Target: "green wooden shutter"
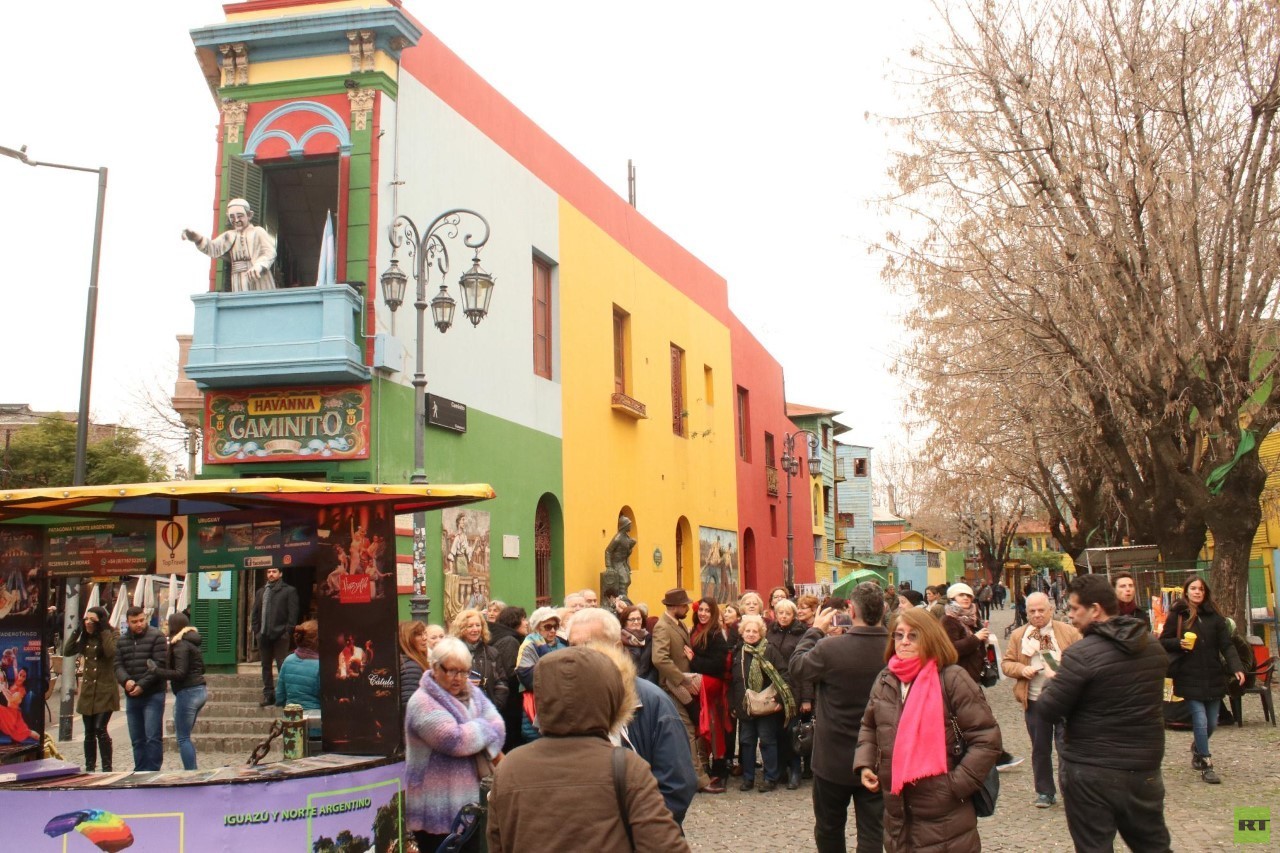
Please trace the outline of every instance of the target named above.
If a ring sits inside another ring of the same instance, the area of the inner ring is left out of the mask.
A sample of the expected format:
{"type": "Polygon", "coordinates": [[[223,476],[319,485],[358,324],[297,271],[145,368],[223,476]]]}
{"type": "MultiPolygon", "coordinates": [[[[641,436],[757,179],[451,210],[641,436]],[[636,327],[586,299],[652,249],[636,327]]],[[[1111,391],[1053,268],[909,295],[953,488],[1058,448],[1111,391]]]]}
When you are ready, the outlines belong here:
{"type": "MultiPolygon", "coordinates": [[[[194,594],[189,597],[192,622],[202,636],[202,652],[206,664],[234,666],[236,662],[236,639],[238,635],[237,603],[240,583],[239,572],[223,572],[223,579],[230,584],[230,597],[226,599],[201,599],[194,594]]],[[[198,591],[198,574],[192,573],[188,579],[188,583],[196,583],[192,593],[198,591]]]]}

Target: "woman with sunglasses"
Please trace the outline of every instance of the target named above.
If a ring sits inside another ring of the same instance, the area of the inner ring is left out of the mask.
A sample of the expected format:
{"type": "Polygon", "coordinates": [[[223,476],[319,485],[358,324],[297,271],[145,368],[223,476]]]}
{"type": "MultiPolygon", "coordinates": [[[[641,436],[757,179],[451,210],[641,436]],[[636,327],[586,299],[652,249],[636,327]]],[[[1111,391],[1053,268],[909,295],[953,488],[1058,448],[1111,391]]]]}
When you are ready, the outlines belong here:
{"type": "MultiPolygon", "coordinates": [[[[445,637],[430,650],[428,678],[424,676],[406,711],[406,818],[421,853],[435,853],[448,834],[455,817],[465,805],[481,802],[480,783],[483,769],[491,773],[491,765],[499,761],[506,731],[500,714],[478,686],[471,682],[472,656],[465,643],[456,637],[445,637]]],[[[463,851],[479,851],[481,838],[478,832],[462,847],[463,851]]]]}
{"type": "Polygon", "coordinates": [[[968,801],[997,762],[1002,747],[1000,730],[978,685],[956,664],[957,652],[939,622],[923,608],[911,608],[900,613],[885,654],[887,666],[876,679],[862,722],[853,766],[867,791],[884,791],[884,850],[947,853],[981,850],[976,811],[968,801]],[[957,743],[957,731],[964,744],[957,743]]]}

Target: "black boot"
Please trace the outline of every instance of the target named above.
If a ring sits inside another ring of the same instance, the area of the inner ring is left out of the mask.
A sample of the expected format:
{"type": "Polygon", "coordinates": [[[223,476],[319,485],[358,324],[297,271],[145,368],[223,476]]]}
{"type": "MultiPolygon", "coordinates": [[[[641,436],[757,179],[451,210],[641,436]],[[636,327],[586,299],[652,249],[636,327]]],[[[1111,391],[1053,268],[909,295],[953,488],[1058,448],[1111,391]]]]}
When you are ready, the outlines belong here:
{"type": "Polygon", "coordinates": [[[101,759],[101,765],[103,772],[112,772],[113,768],[112,756],[113,752],[113,744],[112,739],[105,729],[98,736],[99,751],[101,759]]]}
{"type": "Polygon", "coordinates": [[[788,779],[786,785],[787,790],[795,790],[799,787],[800,781],[800,773],[795,769],[788,769],[788,779]]]}
{"type": "Polygon", "coordinates": [[[87,729],[84,738],[84,768],[85,772],[90,773],[95,772],[96,766],[97,745],[96,732],[87,729]]]}

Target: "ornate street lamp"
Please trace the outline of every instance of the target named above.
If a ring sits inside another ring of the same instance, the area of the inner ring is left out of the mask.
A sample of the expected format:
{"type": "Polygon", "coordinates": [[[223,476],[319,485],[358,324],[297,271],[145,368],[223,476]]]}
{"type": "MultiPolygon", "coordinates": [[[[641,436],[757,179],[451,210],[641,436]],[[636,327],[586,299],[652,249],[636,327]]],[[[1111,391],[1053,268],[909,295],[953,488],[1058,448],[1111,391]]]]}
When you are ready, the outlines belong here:
{"type": "Polygon", "coordinates": [[[787,475],[786,511],[787,515],[787,549],[786,584],[789,589],[794,589],[794,539],[792,521],[792,478],[799,472],[799,460],[795,453],[795,439],[800,435],[806,435],[808,440],[808,451],[807,463],[810,476],[821,475],[821,450],[818,436],[809,430],[801,429],[794,433],[787,433],[784,438],[784,450],[781,460],[782,466],[787,475]]]}
{"type": "MultiPolygon", "coordinates": [[[[473,252],[472,266],[459,280],[464,312],[474,328],[487,314],[495,279],[479,267],[479,252],[490,237],[490,225],[482,215],[468,209],[453,209],[438,216],[424,232],[408,216],[398,216],[388,229],[388,238],[393,250],[390,265],[380,278],[384,302],[393,313],[403,304],[408,278],[400,268],[396,253],[403,246],[414,262],[416,324],[414,390],[414,470],[409,481],[415,484],[427,483],[425,471],[426,380],[424,362],[425,312],[430,306],[433,325],[442,333],[447,332],[454,320],[456,301],[449,293],[447,281],[442,281],[438,293],[428,303],[426,287],[433,267],[443,279],[449,272],[448,241],[458,239],[460,232],[462,244],[473,252]],[[484,228],[479,236],[462,232],[463,217],[475,218],[484,228]]],[[[428,619],[429,599],[425,593],[424,538],[425,518],[423,513],[414,513],[414,591],[409,606],[415,618],[428,619]]]]}

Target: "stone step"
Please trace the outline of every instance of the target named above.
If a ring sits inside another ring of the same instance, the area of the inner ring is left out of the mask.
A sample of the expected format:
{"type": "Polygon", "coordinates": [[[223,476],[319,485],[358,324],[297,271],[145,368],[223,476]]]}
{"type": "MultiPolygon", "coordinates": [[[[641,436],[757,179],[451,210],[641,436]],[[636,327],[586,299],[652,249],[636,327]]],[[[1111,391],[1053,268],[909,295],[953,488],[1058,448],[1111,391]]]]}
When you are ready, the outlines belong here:
{"type": "MultiPolygon", "coordinates": [[[[202,710],[192,734],[239,735],[249,737],[257,735],[265,737],[271,728],[272,718],[251,719],[206,717],[202,710]]],[[[173,735],[176,731],[171,715],[164,720],[164,731],[166,736],[173,735]]]]}
{"type": "Polygon", "coordinates": [[[274,718],[280,715],[281,711],[275,705],[260,707],[257,702],[223,702],[210,697],[201,711],[201,717],[234,718],[240,718],[257,720],[274,718]]]}
{"type": "Polygon", "coordinates": [[[261,689],[261,677],[260,670],[250,673],[225,674],[211,673],[206,673],[206,680],[212,688],[214,686],[232,688],[256,688],[261,689]]]}
{"type": "MultiPolygon", "coordinates": [[[[197,755],[223,754],[237,756],[243,756],[245,760],[266,736],[265,731],[261,737],[251,737],[217,734],[203,734],[193,733],[191,739],[196,748],[197,755]]],[[[282,760],[282,738],[277,738],[271,745],[271,749],[263,763],[282,760]]],[[[165,737],[164,742],[165,749],[170,752],[178,752],[177,738],[165,737]]]]}
{"type": "Polygon", "coordinates": [[[217,701],[224,703],[241,703],[258,702],[262,697],[263,692],[260,684],[253,687],[230,687],[208,684],[209,702],[217,701]]]}

